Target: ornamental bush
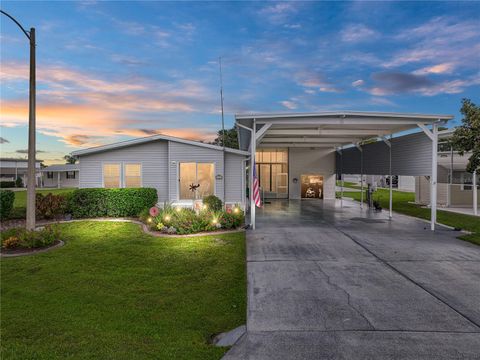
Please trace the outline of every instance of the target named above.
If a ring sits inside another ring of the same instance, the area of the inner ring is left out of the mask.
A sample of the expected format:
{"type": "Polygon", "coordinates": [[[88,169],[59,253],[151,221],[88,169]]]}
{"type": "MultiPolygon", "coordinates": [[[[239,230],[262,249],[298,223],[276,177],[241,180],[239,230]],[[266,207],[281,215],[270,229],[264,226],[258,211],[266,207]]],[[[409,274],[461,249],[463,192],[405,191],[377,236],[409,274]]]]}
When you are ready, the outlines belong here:
{"type": "Polygon", "coordinates": [[[13,208],[14,198],[15,200],[15,195],[13,191],[9,190],[0,190],[0,219],[5,219],[9,217],[13,208]]]}
{"type": "Polygon", "coordinates": [[[69,210],[74,218],[103,217],[123,217],[138,216],[144,209],[152,207],[156,204],[158,199],[157,190],[153,188],[122,188],[114,189],[92,188],[90,189],[77,189],[73,191],[69,199],[69,210]]]}
{"type": "Polygon", "coordinates": [[[214,195],[210,195],[203,198],[203,204],[206,205],[207,209],[211,210],[212,211],[218,211],[222,210],[222,203],[221,199],[220,199],[214,195]]]}
{"type": "Polygon", "coordinates": [[[14,188],[15,186],[15,181],[0,181],[0,188],[14,188]]]}
{"type": "Polygon", "coordinates": [[[42,218],[49,219],[58,218],[63,215],[64,215],[67,209],[67,198],[62,195],[55,195],[51,193],[44,195],[37,193],[36,196],[36,214],[38,218],[42,218]]]}

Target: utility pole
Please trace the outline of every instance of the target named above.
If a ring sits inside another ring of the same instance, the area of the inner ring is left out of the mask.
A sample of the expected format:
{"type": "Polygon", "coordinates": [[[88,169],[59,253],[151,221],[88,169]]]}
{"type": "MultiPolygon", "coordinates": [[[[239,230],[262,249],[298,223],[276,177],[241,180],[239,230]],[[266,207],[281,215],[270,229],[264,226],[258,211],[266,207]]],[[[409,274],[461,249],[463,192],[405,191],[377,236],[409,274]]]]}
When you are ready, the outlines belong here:
{"type": "Polygon", "coordinates": [[[35,46],[35,28],[32,27],[28,33],[19,22],[10,15],[2,10],[0,10],[0,13],[8,17],[19,27],[29,40],[30,48],[30,61],[29,96],[29,116],[28,139],[28,148],[27,191],[27,199],[26,226],[27,230],[35,230],[35,214],[36,168],[36,135],[35,131],[36,127],[36,69],[35,46]]]}

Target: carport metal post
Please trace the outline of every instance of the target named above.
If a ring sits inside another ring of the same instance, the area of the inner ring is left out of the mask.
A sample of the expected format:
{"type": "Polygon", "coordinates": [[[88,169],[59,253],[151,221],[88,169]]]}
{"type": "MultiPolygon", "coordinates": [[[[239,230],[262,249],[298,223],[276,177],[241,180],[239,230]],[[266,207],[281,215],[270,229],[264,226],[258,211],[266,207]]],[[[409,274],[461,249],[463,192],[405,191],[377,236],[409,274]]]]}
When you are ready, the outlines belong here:
{"type": "Polygon", "coordinates": [[[389,184],[389,218],[392,219],[393,215],[392,211],[393,203],[393,186],[392,167],[392,135],[390,135],[389,148],[389,175],[390,179],[389,184]]]}
{"type": "Polygon", "coordinates": [[[340,155],[340,170],[341,184],[341,207],[343,207],[343,192],[344,188],[343,169],[343,147],[339,147],[341,148],[337,148],[337,151],[340,155]]]}
{"type": "Polygon", "coordinates": [[[432,123],[432,130],[430,131],[425,125],[421,123],[417,123],[417,126],[421,128],[426,135],[431,139],[432,143],[432,164],[430,184],[430,195],[431,217],[431,230],[434,231],[435,229],[437,206],[437,177],[438,155],[438,122],[440,122],[439,118],[437,123],[432,123]]]}
{"type": "Polygon", "coordinates": [[[252,196],[253,192],[253,168],[255,165],[256,138],[256,122],[253,118],[253,128],[251,129],[236,122],[236,126],[242,128],[251,132],[251,139],[250,150],[251,154],[250,159],[250,169],[249,173],[250,183],[249,193],[250,201],[250,218],[251,226],[254,231],[255,227],[255,203],[252,196]]]}
{"type": "Polygon", "coordinates": [[[359,144],[359,147],[358,147],[361,153],[360,156],[361,154],[361,202],[360,206],[362,210],[363,209],[363,205],[364,191],[363,171],[363,150],[361,146],[359,144]]]}
{"type": "Polygon", "coordinates": [[[436,222],[437,212],[437,185],[438,151],[438,124],[433,122],[432,127],[432,168],[431,191],[431,230],[434,231],[436,222]]]}
{"type": "Polygon", "coordinates": [[[384,142],[389,148],[389,219],[391,220],[393,216],[392,209],[393,202],[392,191],[393,187],[392,174],[392,150],[391,152],[392,144],[392,133],[389,140],[385,136],[381,136],[384,142]]]}
{"type": "Polygon", "coordinates": [[[251,225],[253,230],[255,230],[256,216],[256,207],[253,195],[254,171],[254,167],[256,166],[255,162],[256,144],[256,121],[257,120],[253,119],[253,126],[251,132],[251,158],[250,165],[251,163],[250,176],[250,191],[249,193],[251,210],[250,208],[251,220],[251,225]]]}

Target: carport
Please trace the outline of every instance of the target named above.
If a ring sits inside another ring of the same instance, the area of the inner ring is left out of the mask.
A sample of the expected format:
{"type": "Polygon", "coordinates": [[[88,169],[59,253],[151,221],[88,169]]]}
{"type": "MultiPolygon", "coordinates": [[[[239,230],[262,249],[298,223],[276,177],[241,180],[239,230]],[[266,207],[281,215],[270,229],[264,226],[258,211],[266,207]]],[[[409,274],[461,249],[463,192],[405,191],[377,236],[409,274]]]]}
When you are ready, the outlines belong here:
{"type": "MultiPolygon", "coordinates": [[[[331,171],[341,174],[430,176],[431,231],[435,229],[436,215],[438,126],[454,118],[450,115],[340,111],[331,112],[275,114],[257,114],[235,115],[238,132],[240,149],[251,152],[249,169],[253,168],[257,150],[286,148],[289,152],[293,149],[304,149],[303,158],[319,152],[331,153],[335,158],[331,171]]],[[[250,225],[255,230],[255,208],[253,200],[250,196],[250,225]]],[[[293,177],[288,173],[288,186],[293,186],[299,179],[293,177]]],[[[392,181],[390,181],[390,218],[392,215],[392,181]]],[[[253,171],[249,171],[250,190],[253,188],[253,171]]]]}

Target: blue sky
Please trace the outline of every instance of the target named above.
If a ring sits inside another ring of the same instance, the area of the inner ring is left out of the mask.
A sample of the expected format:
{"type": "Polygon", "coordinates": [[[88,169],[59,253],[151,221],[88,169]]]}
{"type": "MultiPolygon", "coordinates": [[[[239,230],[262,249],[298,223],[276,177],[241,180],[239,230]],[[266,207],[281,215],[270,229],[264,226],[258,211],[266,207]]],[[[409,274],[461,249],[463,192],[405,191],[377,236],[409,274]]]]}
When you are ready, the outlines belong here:
{"type": "MultiPolygon", "coordinates": [[[[59,162],[63,155],[75,149],[158,133],[203,140],[211,139],[220,126],[218,56],[223,58],[226,123],[231,127],[234,113],[346,110],[441,113],[455,115],[458,123],[460,102],[464,96],[480,103],[480,2],[181,2],[2,2],[2,8],[18,19],[26,27],[37,28],[38,133],[37,148],[41,153],[37,156],[50,163],[59,162]]],[[[28,45],[26,37],[4,16],[1,23],[1,156],[25,157],[23,150],[27,149],[28,87],[28,45]]]]}

